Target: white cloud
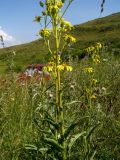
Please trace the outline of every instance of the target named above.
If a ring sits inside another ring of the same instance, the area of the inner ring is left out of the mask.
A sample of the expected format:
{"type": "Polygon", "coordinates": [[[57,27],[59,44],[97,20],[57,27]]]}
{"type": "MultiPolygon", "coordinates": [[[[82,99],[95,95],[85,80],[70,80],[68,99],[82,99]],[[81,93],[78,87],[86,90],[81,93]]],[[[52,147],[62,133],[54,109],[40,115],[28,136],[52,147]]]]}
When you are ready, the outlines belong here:
{"type": "MultiPolygon", "coordinates": [[[[6,47],[15,45],[20,44],[21,44],[21,42],[17,40],[12,36],[7,33],[7,32],[3,30],[1,26],[0,27],[0,35],[4,36],[3,37],[4,42],[6,47]]],[[[0,47],[2,47],[1,44],[0,47]]]]}

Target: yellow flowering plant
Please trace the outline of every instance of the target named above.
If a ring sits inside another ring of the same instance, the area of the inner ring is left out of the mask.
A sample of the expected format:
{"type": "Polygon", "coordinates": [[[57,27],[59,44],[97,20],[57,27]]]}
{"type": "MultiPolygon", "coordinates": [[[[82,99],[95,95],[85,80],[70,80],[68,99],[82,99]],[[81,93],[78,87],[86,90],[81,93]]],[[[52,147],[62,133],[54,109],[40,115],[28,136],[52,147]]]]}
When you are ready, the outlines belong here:
{"type": "MultiPolygon", "coordinates": [[[[71,23],[67,21],[63,18],[67,10],[73,1],[74,0],[67,0],[69,1],[61,0],[40,0],[40,6],[42,9],[42,15],[40,16],[36,16],[34,21],[44,23],[44,27],[39,31],[39,35],[44,39],[45,44],[47,47],[50,54],[51,54],[50,61],[47,66],[44,67],[44,71],[48,71],[51,75],[55,75],[53,77],[53,82],[55,85],[55,105],[53,109],[55,111],[47,114],[52,116],[48,117],[50,116],[45,117],[47,111],[46,110],[44,114],[43,119],[51,129],[52,127],[53,129],[50,134],[46,134],[50,131],[49,127],[44,131],[44,143],[52,153],[50,153],[54,155],[54,159],[58,159],[67,160],[68,157],[70,153],[69,143],[71,142],[69,134],[74,128],[74,127],[69,126],[71,127],[66,128],[65,126],[64,117],[64,109],[62,97],[61,76],[61,72],[66,71],[72,72],[73,68],[68,64],[66,64],[62,62],[61,55],[63,52],[64,48],[76,42],[76,38],[69,34],[73,27],[71,23]],[[53,40],[55,45],[52,48],[50,44],[51,38],[51,36],[53,40]],[[51,28],[50,29],[47,27],[51,26],[51,28]],[[68,155],[68,151],[69,149],[69,153],[68,155]],[[54,129],[54,134],[53,132],[54,129]]],[[[70,125],[77,126],[73,124],[72,124],[70,125]]]]}
{"type": "Polygon", "coordinates": [[[95,88],[98,82],[98,80],[94,77],[94,73],[95,71],[96,65],[100,63],[100,59],[99,52],[100,52],[102,48],[102,44],[100,43],[96,43],[95,45],[91,46],[86,49],[85,50],[91,59],[92,60],[91,64],[92,62],[91,66],[89,66],[85,68],[84,69],[84,73],[88,75],[89,82],[89,86],[86,86],[86,90],[85,88],[86,92],[87,99],[90,109],[92,106],[92,102],[94,99],[95,101],[97,97],[96,96],[94,92],[94,88],[95,88]]]}

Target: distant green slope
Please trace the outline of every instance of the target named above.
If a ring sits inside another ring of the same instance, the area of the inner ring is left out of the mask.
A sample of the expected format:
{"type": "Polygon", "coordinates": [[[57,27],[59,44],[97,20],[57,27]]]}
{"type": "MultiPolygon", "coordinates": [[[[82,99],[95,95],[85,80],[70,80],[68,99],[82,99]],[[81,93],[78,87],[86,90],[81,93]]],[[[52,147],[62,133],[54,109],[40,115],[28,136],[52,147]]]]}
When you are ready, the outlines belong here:
{"type": "MultiPolygon", "coordinates": [[[[72,48],[71,54],[76,55],[80,55],[81,53],[80,51],[84,48],[88,46],[92,43],[97,42],[97,41],[106,43],[110,45],[110,47],[120,50],[120,12],[119,12],[106,17],[90,21],[89,22],[74,26],[74,30],[71,32],[77,39],[77,43],[69,49],[68,47],[69,52],[71,49],[72,48]]],[[[2,49],[0,49],[0,73],[4,72],[6,68],[6,64],[9,63],[8,61],[10,54],[14,50],[16,53],[15,60],[14,58],[15,64],[19,67],[23,67],[27,64],[32,63],[42,63],[46,62],[47,58],[47,54],[48,52],[44,44],[42,39],[29,43],[20,45],[19,45],[2,49]]]]}

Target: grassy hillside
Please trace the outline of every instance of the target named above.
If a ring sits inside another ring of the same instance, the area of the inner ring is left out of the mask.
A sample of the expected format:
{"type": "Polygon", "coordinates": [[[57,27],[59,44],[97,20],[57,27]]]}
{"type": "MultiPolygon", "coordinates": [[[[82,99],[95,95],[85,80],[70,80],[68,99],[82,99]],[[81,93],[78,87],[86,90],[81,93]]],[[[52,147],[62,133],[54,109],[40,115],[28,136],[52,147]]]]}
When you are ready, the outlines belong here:
{"type": "MultiPolygon", "coordinates": [[[[82,51],[82,49],[88,46],[92,43],[97,42],[95,41],[103,42],[109,46],[109,50],[110,49],[115,52],[120,53],[120,12],[119,12],[103,18],[101,18],[84,23],[79,25],[75,25],[73,30],[72,33],[77,39],[77,43],[73,46],[72,47],[72,51],[71,48],[67,50],[72,53],[70,54],[76,55],[80,55],[82,51]]],[[[15,66],[16,64],[18,70],[22,68],[27,64],[32,63],[44,63],[47,59],[47,54],[48,52],[44,45],[43,40],[41,39],[30,43],[19,45],[2,49],[0,49],[0,73],[4,73],[7,68],[6,69],[6,65],[10,62],[8,60],[13,51],[17,52],[16,53],[16,55],[14,56],[15,66]]]]}

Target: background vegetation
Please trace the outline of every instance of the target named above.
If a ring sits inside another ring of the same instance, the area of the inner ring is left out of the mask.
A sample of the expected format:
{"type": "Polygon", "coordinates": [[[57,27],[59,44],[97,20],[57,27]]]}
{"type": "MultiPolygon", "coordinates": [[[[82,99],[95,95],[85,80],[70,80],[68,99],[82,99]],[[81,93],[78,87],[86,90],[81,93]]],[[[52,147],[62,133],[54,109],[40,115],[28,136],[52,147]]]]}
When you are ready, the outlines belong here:
{"type": "MultiPolygon", "coordinates": [[[[110,16],[80,25],[76,25],[72,33],[78,40],[76,44],[66,50],[67,60],[74,68],[73,72],[67,73],[65,71],[62,77],[64,93],[63,97],[66,127],[67,127],[74,121],[79,123],[79,124],[72,133],[71,139],[73,134],[86,132],[86,134],[80,137],[72,148],[71,153],[70,160],[90,160],[89,158],[97,160],[119,160],[120,158],[120,104],[120,45],[120,13],[117,13],[110,16]],[[90,109],[87,99],[86,88],[89,88],[89,79],[84,72],[84,68],[92,65],[91,57],[85,55],[84,50],[83,49],[98,41],[102,42],[104,46],[100,54],[101,61],[95,68],[94,76],[98,81],[96,85],[93,89],[96,98],[92,100],[92,106],[90,109]]],[[[17,76],[14,70],[17,71],[21,70],[26,64],[33,63],[46,62],[47,53],[43,45],[42,39],[37,41],[22,45],[3,49],[0,49],[0,73],[5,73],[9,71],[9,74],[0,75],[0,93],[1,133],[0,131],[1,137],[0,143],[1,147],[1,153],[0,155],[2,160],[47,160],[52,159],[52,154],[50,158],[49,153],[47,153],[45,158],[46,149],[41,149],[43,146],[43,135],[40,130],[43,125],[40,120],[42,117],[40,110],[44,108],[52,111],[54,103],[54,85],[52,85],[52,77],[50,82],[45,82],[35,83],[34,78],[28,83],[18,83],[16,80],[17,76]],[[11,71],[11,62],[13,62],[13,67],[11,71]],[[13,50],[17,53],[14,57],[13,50]]]]}

